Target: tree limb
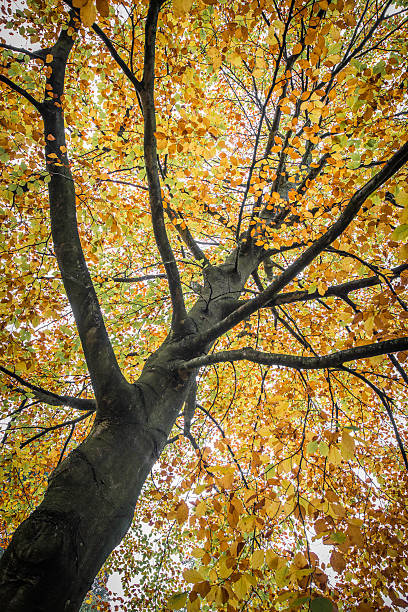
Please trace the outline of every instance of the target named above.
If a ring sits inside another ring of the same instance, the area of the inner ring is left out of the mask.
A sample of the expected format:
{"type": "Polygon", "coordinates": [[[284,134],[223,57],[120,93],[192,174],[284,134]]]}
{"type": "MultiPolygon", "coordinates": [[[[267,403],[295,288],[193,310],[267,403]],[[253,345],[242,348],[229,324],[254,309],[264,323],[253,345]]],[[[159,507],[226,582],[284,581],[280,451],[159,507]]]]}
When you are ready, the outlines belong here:
{"type": "Polygon", "coordinates": [[[394,354],[388,354],[389,359],[407,386],[408,386],[408,375],[397,359],[394,354]]]}
{"type": "MultiPolygon", "coordinates": [[[[112,57],[133,85],[139,94],[141,90],[141,83],[135,76],[131,69],[127,65],[126,63],[116,50],[114,45],[110,38],[106,34],[95,22],[92,27],[93,30],[102,41],[105,45],[112,57]]],[[[73,7],[71,0],[63,0],[76,14],[79,18],[79,10],[73,7]]]]}
{"type": "Polygon", "coordinates": [[[392,410],[388,396],[384,393],[374,384],[366,377],[350,368],[344,367],[341,369],[351,374],[361,380],[371,388],[376,394],[379,398],[385,409],[389,418],[403,459],[406,470],[408,471],[408,459],[405,450],[404,445],[399,432],[392,410]]]}
{"type": "MultiPolygon", "coordinates": [[[[113,384],[117,389],[126,382],[118,366],[107,332],[98,300],[83,253],[78,231],[75,188],[67,154],[63,110],[61,101],[64,89],[65,71],[69,55],[74,43],[73,38],[63,28],[56,43],[50,51],[53,57],[47,79],[43,115],[46,146],[45,150],[47,166],[51,179],[48,185],[50,206],[51,228],[56,256],[64,285],[75,319],[95,394],[97,401],[113,384]],[[52,90],[52,97],[48,95],[52,90]]],[[[75,28],[74,17],[71,11],[70,27],[75,28]]]]}
{"type": "Polygon", "coordinates": [[[93,410],[75,418],[53,426],[43,428],[42,431],[36,434],[20,444],[20,448],[22,448],[29,444],[35,440],[50,432],[70,425],[72,426],[86,419],[93,414],[93,410]]]}
{"type": "Polygon", "coordinates": [[[156,243],[167,275],[173,310],[172,327],[174,331],[180,332],[187,321],[187,316],[179,272],[165,226],[163,205],[157,158],[157,146],[155,134],[156,128],[156,118],[154,97],[155,63],[155,48],[158,16],[162,2],[161,0],[151,0],[145,26],[145,43],[144,66],[141,95],[144,119],[144,151],[146,171],[149,189],[149,197],[153,229],[156,243]]]}
{"type": "Polygon", "coordinates": [[[408,160],[408,142],[406,142],[383,167],[380,171],[352,196],[348,204],[338,218],[336,222],[331,225],[329,229],[308,248],[273,281],[262,293],[240,306],[232,313],[208,330],[195,338],[194,345],[198,348],[204,347],[265,305],[269,302],[306,267],[326,248],[337,239],[348,226],[357,214],[366,199],[400,169],[408,160]]]}
{"type": "Polygon", "coordinates": [[[17,53],[26,55],[32,59],[39,59],[43,61],[45,60],[46,54],[50,51],[47,49],[41,49],[37,51],[31,51],[2,42],[0,44],[0,48],[12,51],[17,53]]]}
{"type": "MultiPolygon", "coordinates": [[[[342,298],[346,297],[349,293],[381,284],[381,277],[375,275],[370,277],[357,279],[329,287],[322,295],[317,291],[309,293],[307,290],[303,291],[302,290],[279,294],[263,307],[268,308],[280,305],[301,302],[305,302],[318,299],[322,299],[332,297],[338,297],[342,298]]],[[[392,269],[393,275],[393,279],[398,278],[401,273],[408,269],[408,264],[403,264],[392,269]]]]}
{"type": "Polygon", "coordinates": [[[40,114],[43,114],[44,110],[43,104],[39,102],[29,93],[11,80],[5,75],[0,75],[0,81],[4,83],[17,93],[21,95],[29,102],[33,105],[40,114]]]}
{"type": "Polygon", "coordinates": [[[359,359],[363,359],[385,354],[408,350],[408,337],[403,337],[398,339],[388,340],[340,351],[319,357],[299,356],[259,351],[248,347],[242,349],[222,351],[184,361],[173,362],[172,367],[179,370],[188,370],[218,363],[240,361],[249,361],[270,366],[279,366],[303,370],[325,369],[338,367],[345,363],[359,359]]]}
{"type": "Polygon", "coordinates": [[[92,28],[97,35],[103,42],[107,48],[113,58],[133,85],[138,93],[140,93],[142,88],[141,82],[137,79],[131,69],[128,67],[115,48],[112,42],[102,29],[95,23],[92,28]]]}
{"type": "Polygon", "coordinates": [[[31,391],[34,396],[45,403],[55,406],[66,406],[83,411],[95,411],[96,407],[95,400],[63,395],[60,395],[33,384],[27,381],[17,374],[10,370],[0,365],[0,371],[12,378],[31,391]]]}

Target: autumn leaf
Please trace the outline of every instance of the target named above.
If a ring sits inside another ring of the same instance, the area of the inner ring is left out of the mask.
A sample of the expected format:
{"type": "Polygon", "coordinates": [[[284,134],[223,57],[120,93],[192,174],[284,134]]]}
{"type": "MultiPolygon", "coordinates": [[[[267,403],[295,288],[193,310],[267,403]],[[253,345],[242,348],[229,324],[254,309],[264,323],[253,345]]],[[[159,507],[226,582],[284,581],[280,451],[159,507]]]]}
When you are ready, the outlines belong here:
{"type": "Polygon", "coordinates": [[[184,15],[189,12],[192,6],[193,2],[193,0],[173,0],[173,5],[174,11],[176,15],[184,15]]]}
{"type": "Polygon", "coordinates": [[[186,504],[183,499],[178,505],[176,509],[176,516],[177,520],[180,525],[184,523],[187,519],[189,514],[189,510],[187,504],[186,504]]]}
{"type": "Polygon", "coordinates": [[[332,612],[333,610],[333,606],[331,601],[326,598],[322,597],[313,598],[310,604],[310,610],[313,612],[332,612]]]}
{"type": "Polygon", "coordinates": [[[203,578],[199,572],[195,570],[191,569],[187,569],[183,571],[183,576],[187,583],[188,582],[195,583],[199,583],[203,581],[203,578]]]}
{"type": "Polygon", "coordinates": [[[251,557],[250,564],[250,565],[252,569],[258,569],[263,565],[264,561],[264,551],[262,550],[255,550],[251,557]]]}
{"type": "Polygon", "coordinates": [[[340,447],[341,454],[344,460],[351,460],[354,456],[355,446],[355,442],[352,436],[344,429],[342,436],[340,447]]]}
{"type": "Polygon", "coordinates": [[[330,563],[334,570],[338,573],[342,573],[346,567],[346,562],[343,554],[335,550],[333,550],[330,557],[330,563]]]}
{"type": "Polygon", "coordinates": [[[93,0],[88,0],[87,3],[80,7],[80,16],[81,20],[85,27],[91,27],[94,23],[96,19],[96,7],[93,0]]]}
{"type": "Polygon", "coordinates": [[[172,595],[169,599],[166,606],[168,606],[170,610],[179,610],[183,608],[185,606],[188,594],[188,592],[183,592],[172,595]]]}
{"type": "Polygon", "coordinates": [[[96,0],[96,11],[103,17],[108,17],[109,15],[109,0],[96,0]]]}

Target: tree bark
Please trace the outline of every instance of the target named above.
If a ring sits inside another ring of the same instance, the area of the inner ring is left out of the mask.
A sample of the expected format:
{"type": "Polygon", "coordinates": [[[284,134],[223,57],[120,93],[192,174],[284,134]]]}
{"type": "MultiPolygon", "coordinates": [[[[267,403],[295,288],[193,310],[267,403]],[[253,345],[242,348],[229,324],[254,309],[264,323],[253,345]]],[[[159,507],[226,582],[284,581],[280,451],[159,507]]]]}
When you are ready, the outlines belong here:
{"type": "Polygon", "coordinates": [[[96,417],[91,433],[54,471],[49,478],[49,485],[42,503],[17,529],[11,543],[0,561],[0,609],[9,612],[73,612],[78,610],[97,573],[112,550],[123,538],[130,526],[138,496],[149,473],[164,447],[167,437],[183,403],[190,382],[170,373],[166,366],[166,360],[172,352],[166,345],[150,362],[136,385],[127,384],[117,390],[112,403],[112,392],[109,399],[110,418],[96,417]]]}

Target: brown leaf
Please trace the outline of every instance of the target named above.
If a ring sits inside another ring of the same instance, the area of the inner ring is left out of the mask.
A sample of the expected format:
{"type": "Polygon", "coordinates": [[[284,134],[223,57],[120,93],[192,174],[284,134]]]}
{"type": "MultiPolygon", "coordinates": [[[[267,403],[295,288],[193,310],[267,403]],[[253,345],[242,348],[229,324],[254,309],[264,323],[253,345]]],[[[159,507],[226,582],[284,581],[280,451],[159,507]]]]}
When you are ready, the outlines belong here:
{"type": "Polygon", "coordinates": [[[107,0],[96,0],[96,9],[99,14],[103,17],[108,17],[109,15],[109,1],[107,0]]]}
{"type": "Polygon", "coordinates": [[[330,558],[330,562],[333,569],[338,573],[342,573],[346,567],[346,562],[343,554],[342,553],[335,550],[333,550],[333,551],[330,558]]]}
{"type": "Polygon", "coordinates": [[[80,8],[80,18],[85,27],[91,27],[94,23],[96,19],[96,8],[93,0],[89,0],[84,6],[80,8]]]}

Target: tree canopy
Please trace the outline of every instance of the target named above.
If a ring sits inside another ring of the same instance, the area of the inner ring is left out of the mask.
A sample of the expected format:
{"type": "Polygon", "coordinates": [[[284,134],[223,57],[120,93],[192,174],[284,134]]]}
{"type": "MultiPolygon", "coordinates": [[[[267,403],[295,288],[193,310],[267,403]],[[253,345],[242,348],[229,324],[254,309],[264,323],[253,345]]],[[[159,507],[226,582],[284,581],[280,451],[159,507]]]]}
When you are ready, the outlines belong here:
{"type": "Polygon", "coordinates": [[[123,594],[111,594],[112,609],[212,611],[311,610],[315,612],[396,610],[408,607],[408,461],[407,457],[408,317],[408,110],[408,10],[401,0],[282,0],[72,0],[28,0],[24,5],[6,1],[1,9],[0,211],[3,286],[0,291],[2,399],[2,549],[7,547],[17,526],[27,519],[3,559],[0,598],[10,611],[28,610],[21,598],[31,587],[43,610],[76,610],[109,552],[101,577],[120,573],[123,594]],[[52,523],[60,527],[65,507],[64,525],[75,515],[75,555],[69,554],[65,538],[45,551],[36,535],[52,523]],[[63,557],[65,582],[83,582],[75,595],[63,594],[57,583],[41,597],[39,584],[54,584],[53,567],[46,569],[44,559],[58,559],[63,557]]]}

